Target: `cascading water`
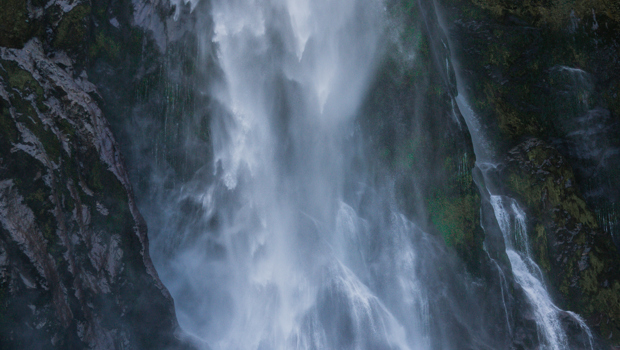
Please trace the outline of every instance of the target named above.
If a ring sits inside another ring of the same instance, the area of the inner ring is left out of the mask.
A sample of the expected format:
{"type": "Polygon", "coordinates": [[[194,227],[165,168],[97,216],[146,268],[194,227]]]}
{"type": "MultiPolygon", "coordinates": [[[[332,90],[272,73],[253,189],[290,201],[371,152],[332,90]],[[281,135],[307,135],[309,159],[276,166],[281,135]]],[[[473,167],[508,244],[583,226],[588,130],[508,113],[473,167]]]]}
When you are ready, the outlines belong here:
{"type": "Polygon", "coordinates": [[[593,349],[592,338],[589,329],[581,318],[574,314],[565,312],[554,305],[545,287],[542,272],[532,258],[527,237],[525,215],[515,200],[504,196],[491,195],[490,201],[503,234],[506,247],[506,253],[509,259],[516,281],[523,289],[530,302],[533,306],[540,333],[547,348],[552,349],[562,349],[571,348],[565,331],[562,327],[561,316],[563,312],[587,334],[587,344],[579,344],[587,348],[593,349]]]}
{"type": "MultiPolygon", "coordinates": [[[[376,1],[260,1],[214,1],[212,11],[218,59],[224,76],[224,86],[213,86],[213,94],[227,111],[213,118],[212,127],[217,180],[200,193],[186,193],[204,203],[206,221],[218,221],[210,231],[209,243],[222,247],[223,255],[210,253],[205,244],[197,244],[175,256],[177,281],[167,281],[175,298],[189,297],[196,302],[186,306],[178,304],[180,322],[186,330],[216,348],[235,349],[409,348],[410,343],[423,343],[423,336],[408,342],[405,329],[367,285],[372,273],[365,258],[371,227],[346,200],[345,183],[351,183],[348,169],[359,154],[359,140],[353,119],[373,69],[381,35],[382,9],[376,1]]],[[[410,294],[408,304],[424,309],[413,281],[401,281],[410,294]]],[[[395,257],[404,269],[412,269],[412,251],[406,248],[395,257]]],[[[394,235],[406,235],[412,232],[398,225],[407,225],[395,219],[394,235]]]]}
{"type": "MultiPolygon", "coordinates": [[[[480,186],[492,205],[497,226],[504,240],[511,270],[490,258],[499,273],[485,280],[470,276],[440,238],[426,233],[402,213],[396,202],[391,177],[378,171],[358,121],[362,104],[392,29],[384,3],[374,0],[212,0],[208,15],[213,22],[213,32],[197,33],[203,43],[212,42],[221,77],[210,82],[209,88],[199,91],[216,101],[210,117],[210,139],[213,144],[212,172],[201,171],[175,189],[165,205],[175,214],[164,213],[159,234],[151,232],[157,269],[175,300],[179,323],[204,349],[503,349],[512,347],[518,314],[509,291],[512,286],[520,286],[534,314],[539,331],[541,349],[562,349],[576,346],[564,331],[565,314],[583,329],[592,348],[589,330],[578,316],[558,309],[552,302],[540,272],[529,253],[522,209],[511,199],[480,186]]],[[[493,149],[468,103],[457,64],[446,61],[446,81],[455,70],[458,95],[451,101],[465,119],[481,170],[484,163],[493,163],[493,149]]],[[[441,33],[427,25],[428,33],[441,33]]],[[[200,52],[202,60],[212,53],[200,52]]]]}

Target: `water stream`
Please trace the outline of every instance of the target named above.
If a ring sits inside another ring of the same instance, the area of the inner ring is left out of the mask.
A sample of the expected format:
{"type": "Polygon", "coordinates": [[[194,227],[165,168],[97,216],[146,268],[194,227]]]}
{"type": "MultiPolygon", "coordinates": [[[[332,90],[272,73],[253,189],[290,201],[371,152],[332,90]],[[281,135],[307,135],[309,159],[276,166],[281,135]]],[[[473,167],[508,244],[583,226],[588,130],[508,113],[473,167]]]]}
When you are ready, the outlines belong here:
{"type": "MultiPolygon", "coordinates": [[[[528,238],[526,215],[516,200],[501,193],[500,186],[493,186],[493,173],[497,169],[499,162],[478,117],[470,104],[466,88],[467,83],[463,77],[456,53],[453,50],[450,57],[454,67],[458,94],[455,99],[462,116],[465,120],[471,135],[477,161],[476,166],[485,180],[478,182],[479,189],[489,201],[503,237],[505,252],[510,263],[510,272],[514,277],[516,282],[523,290],[533,310],[541,344],[541,348],[554,350],[580,348],[593,349],[593,340],[591,332],[583,320],[576,314],[559,309],[554,303],[545,286],[543,273],[534,260],[528,238]],[[568,322],[575,322],[585,334],[585,344],[569,340],[565,328],[568,322]],[[563,314],[569,316],[562,319],[563,314]]],[[[435,0],[434,5],[439,24],[445,33],[450,49],[455,50],[454,46],[449,38],[447,26],[442,17],[440,7],[435,0]]]]}

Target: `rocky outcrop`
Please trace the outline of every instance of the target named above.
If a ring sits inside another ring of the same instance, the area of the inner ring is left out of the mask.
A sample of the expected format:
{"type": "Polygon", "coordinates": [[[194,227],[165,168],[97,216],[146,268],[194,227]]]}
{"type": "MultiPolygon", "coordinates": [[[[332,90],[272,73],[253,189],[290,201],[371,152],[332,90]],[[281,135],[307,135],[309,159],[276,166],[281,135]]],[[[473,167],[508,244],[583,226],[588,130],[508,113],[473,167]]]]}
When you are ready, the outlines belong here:
{"type": "MultiPolygon", "coordinates": [[[[46,5],[36,1],[9,1],[1,5],[0,54],[0,349],[150,349],[187,348],[176,320],[172,298],[160,281],[150,259],[146,225],[136,206],[132,190],[119,148],[102,109],[104,102],[96,86],[89,81],[86,65],[102,55],[109,59],[119,59],[119,47],[101,28],[93,34],[91,27],[104,28],[97,23],[102,4],[91,4],[87,1],[52,1],[46,5]]],[[[119,24],[115,16],[108,27],[115,28],[119,24]]]]}
{"type": "Polygon", "coordinates": [[[534,1],[518,5],[502,0],[455,0],[442,2],[451,22],[451,32],[458,45],[457,55],[461,62],[473,107],[482,120],[488,135],[501,153],[507,152],[528,137],[536,137],[554,146],[570,163],[576,176],[576,185],[581,191],[585,200],[606,232],[616,235],[619,220],[616,204],[619,198],[620,140],[617,133],[620,120],[620,62],[618,55],[620,24],[620,8],[617,4],[603,0],[542,2],[534,1]]]}
{"type": "Polygon", "coordinates": [[[149,257],[145,223],[137,209],[117,144],[97,103],[98,93],[84,72],[76,73],[69,58],[61,53],[49,58],[45,55],[40,41],[34,38],[21,49],[0,48],[0,120],[2,124],[0,183],[0,261],[0,327],[2,348],[163,348],[180,344],[174,335],[178,330],[171,297],[159,280],[149,257]]]}

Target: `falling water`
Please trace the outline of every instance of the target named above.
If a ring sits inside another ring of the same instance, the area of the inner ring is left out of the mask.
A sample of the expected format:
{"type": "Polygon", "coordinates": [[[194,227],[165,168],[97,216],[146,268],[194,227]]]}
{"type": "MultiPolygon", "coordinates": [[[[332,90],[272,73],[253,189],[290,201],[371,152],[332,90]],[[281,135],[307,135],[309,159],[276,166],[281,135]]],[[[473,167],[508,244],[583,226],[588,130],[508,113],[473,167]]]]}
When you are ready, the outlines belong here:
{"type": "MultiPolygon", "coordinates": [[[[224,108],[221,114],[212,117],[212,134],[214,149],[215,181],[202,190],[185,192],[185,196],[202,205],[205,222],[211,223],[195,244],[182,250],[173,258],[171,271],[163,276],[176,300],[192,300],[191,304],[177,303],[180,322],[184,329],[215,349],[409,349],[411,344],[424,344],[424,335],[407,340],[408,332],[371,288],[373,271],[367,256],[374,223],[358,216],[359,199],[344,190],[350,184],[363,183],[365,173],[357,173],[352,180],[350,168],[361,151],[354,118],[377,58],[382,33],[383,13],[380,3],[373,1],[265,1],[213,1],[214,38],[223,80],[212,87],[212,93],[224,108]]],[[[414,258],[407,236],[412,234],[411,224],[390,213],[394,236],[392,263],[413,273],[400,281],[410,307],[422,333],[425,305],[413,275],[414,258]]]]}
{"type": "MultiPolygon", "coordinates": [[[[551,301],[540,271],[530,256],[523,212],[513,200],[488,191],[512,269],[508,271],[491,258],[499,273],[485,280],[467,274],[462,264],[438,237],[426,233],[399,211],[390,177],[379,175],[358,122],[362,102],[384,51],[389,19],[380,0],[213,0],[208,15],[214,30],[196,33],[202,41],[212,43],[221,79],[215,79],[200,93],[209,95],[217,106],[210,111],[210,138],[214,152],[210,172],[200,171],[173,191],[164,205],[171,213],[162,213],[160,232],[151,236],[157,250],[152,254],[161,277],[173,296],[180,326],[204,349],[447,349],[508,349],[517,319],[508,291],[512,276],[529,298],[545,348],[562,350],[570,345],[559,316],[568,314],[590,337],[589,330],[578,316],[558,309],[551,301]]],[[[493,148],[469,104],[456,63],[458,94],[451,103],[464,116],[479,163],[493,159],[493,148]]],[[[447,77],[453,64],[446,59],[447,77]]]]}
{"type": "Polygon", "coordinates": [[[236,201],[216,204],[221,213],[220,235],[227,254],[223,267],[230,276],[226,287],[231,293],[231,326],[211,344],[224,349],[350,348],[407,348],[404,330],[378,298],[364,285],[353,271],[359,258],[348,254],[359,250],[360,223],[352,207],[344,203],[343,185],[350,155],[346,148],[355,147],[355,131],[351,122],[371,72],[380,34],[377,30],[381,12],[374,2],[348,1],[288,1],[284,2],[222,1],[213,4],[216,44],[226,87],[218,91],[217,99],[227,108],[228,113],[218,116],[213,128],[215,161],[226,189],[234,193],[236,201]]]}
{"type": "Polygon", "coordinates": [[[586,348],[593,349],[592,336],[590,330],[582,319],[577,315],[571,312],[565,312],[554,305],[544,283],[544,277],[538,265],[533,261],[527,236],[525,214],[514,199],[505,196],[491,195],[490,200],[506,244],[506,253],[509,259],[516,281],[523,289],[530,302],[533,306],[538,326],[546,348],[555,350],[571,348],[570,343],[562,324],[562,315],[568,316],[568,321],[576,323],[586,334],[587,344],[579,344],[586,348]]]}
{"type": "Polygon", "coordinates": [[[524,214],[515,201],[509,198],[491,195],[491,203],[503,234],[507,253],[516,281],[524,290],[534,309],[538,325],[548,348],[554,350],[565,349],[568,345],[566,335],[561,326],[559,315],[560,311],[552,302],[543,283],[541,271],[531,258],[527,237],[524,214]]]}

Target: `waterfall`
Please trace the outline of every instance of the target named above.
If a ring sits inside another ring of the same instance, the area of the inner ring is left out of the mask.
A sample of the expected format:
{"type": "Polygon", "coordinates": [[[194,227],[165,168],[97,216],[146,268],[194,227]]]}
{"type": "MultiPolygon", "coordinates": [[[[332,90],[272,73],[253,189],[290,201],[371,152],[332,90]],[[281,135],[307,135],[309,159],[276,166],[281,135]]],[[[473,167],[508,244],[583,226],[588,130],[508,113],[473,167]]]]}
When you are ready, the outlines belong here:
{"type": "MultiPolygon", "coordinates": [[[[492,207],[496,227],[482,227],[489,233],[494,230],[504,239],[509,266],[493,259],[498,253],[488,251],[488,276],[473,276],[441,237],[425,232],[427,225],[406,214],[396,199],[393,175],[381,167],[359,120],[364,116],[362,107],[396,28],[385,2],[376,0],[214,0],[201,9],[198,1],[175,1],[191,3],[191,9],[198,11],[198,64],[208,66],[207,59],[214,60],[218,73],[196,92],[209,97],[209,137],[213,153],[208,165],[174,186],[158,205],[165,209],[145,215],[160,226],[151,225],[152,257],[162,280],[173,296],[180,326],[201,349],[244,350],[283,349],[510,349],[518,332],[523,332],[521,310],[515,310],[513,287],[517,285],[534,316],[540,340],[531,348],[562,349],[576,346],[564,330],[567,319],[581,327],[592,345],[590,331],[578,315],[557,309],[545,286],[543,275],[530,254],[524,213],[516,201],[479,182],[482,199],[492,207]]],[[[486,181],[498,163],[486,130],[471,107],[456,58],[442,56],[441,50],[451,51],[446,26],[427,23],[426,33],[436,43],[432,50],[447,86],[455,85],[451,108],[454,124],[470,131],[478,169],[486,181]]],[[[415,49],[402,48],[408,62],[418,59],[415,49]]],[[[458,166],[459,172],[468,172],[466,158],[458,166]]],[[[419,0],[420,9],[434,3],[419,0]]]]}

